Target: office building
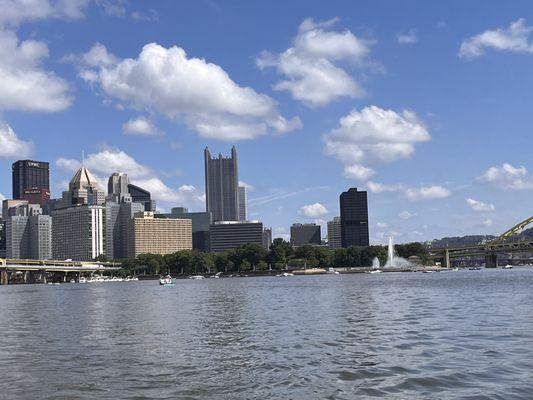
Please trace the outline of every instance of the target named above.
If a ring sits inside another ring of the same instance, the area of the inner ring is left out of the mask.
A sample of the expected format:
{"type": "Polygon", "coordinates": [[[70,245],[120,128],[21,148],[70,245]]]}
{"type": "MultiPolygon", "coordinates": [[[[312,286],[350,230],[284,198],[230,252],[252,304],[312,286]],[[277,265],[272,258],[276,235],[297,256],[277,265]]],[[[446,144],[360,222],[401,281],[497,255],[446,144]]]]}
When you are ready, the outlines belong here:
{"type": "Polygon", "coordinates": [[[104,227],[105,219],[105,207],[101,206],[84,204],[75,206],[57,209],[52,212],[52,244],[53,258],[59,260],[71,259],[75,261],[88,261],[105,254],[105,231],[104,227]]]}
{"type": "Polygon", "coordinates": [[[114,172],[110,177],[108,181],[108,195],[106,199],[108,201],[112,201],[118,203],[125,201],[131,201],[131,195],[129,192],[128,185],[130,185],[129,179],[126,173],[120,172],[114,172]]]}
{"type": "Polygon", "coordinates": [[[132,202],[144,204],[144,211],[156,212],[156,204],[155,200],[152,200],[150,192],[137,186],[132,184],[128,184],[128,191],[131,196],[132,202]]]}
{"type": "Polygon", "coordinates": [[[321,226],[314,223],[308,223],[304,224],[296,223],[291,226],[290,231],[290,242],[292,246],[300,246],[308,244],[315,245],[321,245],[321,226]]]}
{"type": "Polygon", "coordinates": [[[128,252],[127,248],[128,244],[128,237],[129,221],[133,218],[135,214],[144,211],[144,205],[140,203],[124,202],[120,203],[110,202],[106,202],[106,209],[105,217],[106,257],[109,259],[124,259],[128,257],[128,252]]]}
{"type": "Polygon", "coordinates": [[[342,248],[341,229],[341,222],[340,217],[334,217],[333,220],[327,222],[328,246],[332,249],[342,248]]]}
{"type": "Polygon", "coordinates": [[[212,158],[208,148],[206,147],[204,152],[205,170],[206,211],[211,213],[214,221],[237,221],[239,217],[238,173],[237,153],[235,147],[232,147],[231,153],[231,157],[223,157],[220,153],[217,158],[212,158]]]}
{"type": "Polygon", "coordinates": [[[171,209],[171,218],[186,219],[190,219],[192,223],[192,231],[193,249],[208,252],[210,251],[210,225],[213,223],[211,213],[207,212],[189,212],[187,208],[183,207],[175,207],[171,209]]]}
{"type": "Polygon", "coordinates": [[[238,188],[239,206],[239,221],[247,221],[248,219],[248,201],[247,188],[244,186],[239,186],[238,188]]]}
{"type": "Polygon", "coordinates": [[[261,246],[263,245],[263,223],[256,221],[218,221],[210,226],[210,230],[211,252],[221,252],[233,249],[245,244],[257,244],[261,246]]]}
{"type": "Polygon", "coordinates": [[[19,207],[23,207],[29,205],[28,201],[24,200],[17,200],[7,199],[2,201],[2,218],[5,222],[6,221],[8,217],[13,215],[20,214],[20,212],[16,209],[19,207]]]}
{"type": "Polygon", "coordinates": [[[49,163],[45,162],[30,160],[19,160],[12,164],[12,193],[14,201],[22,198],[24,190],[34,188],[50,190],[49,179],[49,163]]]}
{"type": "Polygon", "coordinates": [[[340,195],[340,210],[342,247],[359,246],[369,246],[369,241],[368,214],[367,191],[358,191],[357,188],[351,188],[340,195]]]}
{"type": "Polygon", "coordinates": [[[6,237],[6,257],[14,259],[27,259],[46,260],[52,258],[52,220],[50,216],[42,215],[40,206],[36,205],[20,205],[11,208],[5,225],[6,229],[5,233],[6,237]]]}
{"type": "Polygon", "coordinates": [[[105,202],[105,192],[100,188],[96,179],[85,166],[82,166],[76,173],[69,183],[69,190],[63,192],[63,200],[62,207],[68,207],[76,205],[87,205],[91,206],[96,205],[103,205],[105,202]]]}
{"type": "Polygon", "coordinates": [[[134,218],[129,220],[128,239],[128,258],[134,258],[141,254],[170,254],[179,251],[192,249],[192,223],[190,219],[154,218],[154,212],[141,212],[135,214],[134,218]]]}
{"type": "Polygon", "coordinates": [[[263,246],[267,251],[271,249],[270,248],[272,244],[272,229],[270,228],[265,228],[263,231],[263,246]]]}
{"type": "Polygon", "coordinates": [[[24,189],[21,199],[27,201],[31,204],[37,204],[44,208],[46,202],[50,200],[50,193],[48,189],[44,188],[31,188],[29,189],[24,189]]]}

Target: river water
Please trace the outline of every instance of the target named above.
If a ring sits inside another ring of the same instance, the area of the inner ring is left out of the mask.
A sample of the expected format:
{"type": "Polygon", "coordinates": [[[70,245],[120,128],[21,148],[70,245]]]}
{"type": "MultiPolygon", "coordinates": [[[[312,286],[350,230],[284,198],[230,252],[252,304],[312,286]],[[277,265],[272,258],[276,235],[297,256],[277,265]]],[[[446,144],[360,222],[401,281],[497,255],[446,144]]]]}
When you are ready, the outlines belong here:
{"type": "Polygon", "coordinates": [[[427,274],[399,273],[216,279],[178,281],[174,287],[160,287],[156,281],[112,283],[0,286],[0,399],[346,399],[381,397],[395,399],[503,399],[533,398],[533,269],[510,270],[463,271],[427,274]]]}

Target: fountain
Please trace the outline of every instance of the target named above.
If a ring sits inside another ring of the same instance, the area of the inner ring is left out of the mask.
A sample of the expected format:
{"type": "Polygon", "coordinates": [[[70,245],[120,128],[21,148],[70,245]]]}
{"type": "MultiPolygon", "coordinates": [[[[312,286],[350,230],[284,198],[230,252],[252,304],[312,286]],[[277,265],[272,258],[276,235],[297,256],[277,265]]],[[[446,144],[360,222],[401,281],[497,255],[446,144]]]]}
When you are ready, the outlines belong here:
{"type": "Polygon", "coordinates": [[[385,267],[390,268],[407,268],[412,266],[410,262],[402,257],[398,257],[395,253],[394,248],[393,236],[389,236],[388,253],[388,258],[385,267]]]}
{"type": "Polygon", "coordinates": [[[372,269],[376,270],[380,268],[380,262],[378,258],[376,257],[375,256],[372,262],[372,269]]]}
{"type": "Polygon", "coordinates": [[[393,236],[390,236],[389,239],[388,249],[388,253],[387,266],[390,267],[394,268],[395,266],[394,253],[394,249],[393,236]]]}

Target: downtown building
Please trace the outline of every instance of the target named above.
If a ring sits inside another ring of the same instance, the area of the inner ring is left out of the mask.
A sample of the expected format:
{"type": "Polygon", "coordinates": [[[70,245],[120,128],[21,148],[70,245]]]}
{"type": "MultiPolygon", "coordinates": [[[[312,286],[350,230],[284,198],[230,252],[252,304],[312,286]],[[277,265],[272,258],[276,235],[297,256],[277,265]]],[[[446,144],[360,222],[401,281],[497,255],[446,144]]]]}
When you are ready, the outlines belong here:
{"type": "Polygon", "coordinates": [[[329,248],[333,249],[342,248],[341,226],[341,222],[340,217],[334,217],[333,220],[327,222],[328,246],[329,248]]]}
{"type": "Polygon", "coordinates": [[[321,245],[321,226],[314,223],[308,223],[304,224],[296,223],[290,226],[290,244],[296,247],[308,244],[313,245],[321,245]]]}
{"type": "Polygon", "coordinates": [[[127,255],[129,259],[136,258],[138,255],[147,253],[164,255],[174,253],[183,250],[192,250],[192,221],[188,219],[160,218],[154,218],[154,212],[139,212],[134,215],[134,218],[130,219],[128,224],[127,245],[127,255]]]}
{"type": "Polygon", "coordinates": [[[211,251],[216,253],[234,249],[245,244],[257,244],[263,247],[263,224],[258,221],[218,221],[210,226],[211,251]]]}
{"type": "Polygon", "coordinates": [[[214,221],[239,221],[239,199],[237,154],[236,149],[233,145],[230,157],[224,157],[220,154],[215,158],[212,157],[207,146],[204,151],[205,175],[206,207],[206,211],[211,213],[214,221]]]}
{"type": "Polygon", "coordinates": [[[353,246],[369,246],[369,240],[368,213],[367,191],[358,191],[357,188],[351,188],[340,195],[340,210],[341,236],[342,248],[353,246]]]}
{"type": "Polygon", "coordinates": [[[95,178],[83,165],[73,177],[69,184],[69,190],[64,192],[61,207],[52,211],[52,226],[53,258],[59,260],[70,259],[76,261],[88,261],[105,254],[105,194],[99,187],[95,178]]]}
{"type": "Polygon", "coordinates": [[[248,200],[247,187],[245,186],[239,186],[238,189],[239,212],[239,216],[238,220],[241,221],[247,221],[248,219],[248,200]]]}
{"type": "Polygon", "coordinates": [[[28,189],[42,189],[49,194],[50,187],[49,182],[49,163],[40,161],[28,160],[19,160],[12,164],[12,196],[14,200],[23,199],[24,191],[28,189]]]}
{"type": "Polygon", "coordinates": [[[175,207],[171,209],[170,218],[185,219],[190,219],[192,223],[192,241],[193,249],[205,252],[210,252],[210,226],[213,221],[212,216],[210,212],[189,212],[187,208],[183,207],[175,207]]]}
{"type": "Polygon", "coordinates": [[[30,259],[45,260],[52,259],[52,217],[43,214],[40,205],[24,204],[18,205],[7,210],[9,215],[5,222],[6,248],[6,257],[13,259],[30,259]]]}

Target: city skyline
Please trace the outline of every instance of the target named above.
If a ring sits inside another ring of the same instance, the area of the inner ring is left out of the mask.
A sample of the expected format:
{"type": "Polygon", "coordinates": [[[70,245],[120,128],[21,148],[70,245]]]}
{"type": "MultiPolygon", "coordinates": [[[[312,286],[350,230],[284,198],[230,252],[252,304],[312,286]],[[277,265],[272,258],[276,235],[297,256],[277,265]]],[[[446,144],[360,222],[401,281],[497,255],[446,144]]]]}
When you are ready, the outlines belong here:
{"type": "Polygon", "coordinates": [[[151,192],[161,211],[168,213],[173,206],[185,206],[196,212],[205,210],[201,151],[206,145],[217,155],[235,144],[239,151],[239,176],[249,192],[249,219],[258,219],[273,229],[273,237],[288,237],[291,222],[317,222],[327,233],[326,222],[339,215],[338,194],[353,186],[368,191],[371,243],[384,243],[391,233],[401,242],[426,240],[445,236],[484,233],[498,234],[531,214],[527,205],[533,186],[527,141],[530,136],[528,110],[533,101],[527,74],[531,60],[533,12],[526,5],[476,2],[445,7],[425,4],[398,5],[333,3],[327,9],[314,1],[303,7],[288,5],[281,17],[260,5],[238,6],[213,2],[186,3],[179,14],[161,2],[153,9],[123,1],[120,16],[100,6],[77,1],[69,11],[57,5],[41,13],[0,13],[0,44],[15,55],[10,65],[2,61],[0,68],[11,81],[0,81],[2,127],[0,133],[0,197],[11,198],[11,163],[19,159],[50,161],[52,198],[60,197],[73,173],[79,168],[81,149],[87,150],[86,164],[103,188],[111,172],[126,171],[134,184],[151,192]],[[180,77],[193,82],[199,69],[210,76],[207,97],[199,85],[184,98],[167,93],[148,98],[142,96],[144,88],[116,72],[128,62],[159,77],[151,62],[157,56],[179,71],[189,71],[190,75],[173,76],[174,92],[181,92],[180,77]],[[313,81],[313,74],[300,69],[295,76],[287,72],[286,53],[291,48],[296,65],[327,65],[339,85],[313,81]],[[29,83],[22,96],[11,96],[8,88],[22,78],[43,78],[40,88],[29,83]],[[213,27],[207,33],[191,22],[201,17],[213,27]],[[327,38],[340,46],[329,52],[319,46],[327,38]],[[126,44],[110,34],[117,28],[131,39],[126,44]],[[217,95],[217,89],[228,88],[230,99],[222,103],[217,95]],[[127,95],[107,84],[130,83],[127,95]],[[483,19],[468,18],[483,4],[483,19]]]}

